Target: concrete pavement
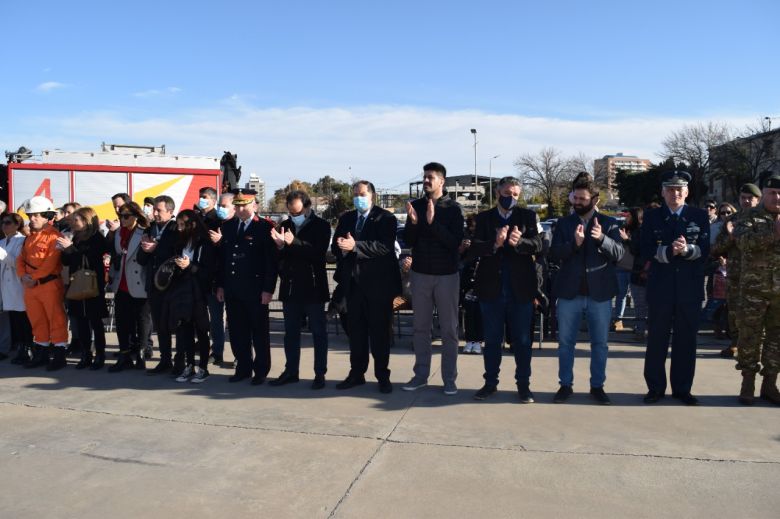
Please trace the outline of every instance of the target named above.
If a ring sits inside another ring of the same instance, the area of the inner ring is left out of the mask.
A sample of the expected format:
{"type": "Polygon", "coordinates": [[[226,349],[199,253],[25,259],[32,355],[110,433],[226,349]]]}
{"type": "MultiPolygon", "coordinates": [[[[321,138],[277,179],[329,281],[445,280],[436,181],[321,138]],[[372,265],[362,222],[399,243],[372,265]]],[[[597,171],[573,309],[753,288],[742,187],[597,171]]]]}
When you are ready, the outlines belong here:
{"type": "MultiPolygon", "coordinates": [[[[506,354],[499,393],[483,403],[471,399],[482,383],[482,357],[463,355],[459,360],[458,396],[443,396],[438,370],[427,388],[409,394],[399,387],[411,377],[413,361],[409,338],[401,339],[390,357],[395,392],[382,396],[369,373],[369,384],[345,392],[333,387],[349,370],[344,336],[332,336],[327,389],[311,391],[312,361],[311,337],[305,334],[300,383],[277,388],[227,383],[228,369],[215,369],[203,385],[178,384],[166,376],[151,377],[139,372],[79,372],[70,367],[53,374],[0,363],[0,514],[4,517],[250,517],[725,517],[776,518],[780,509],[780,409],[762,402],[749,408],[735,402],[740,380],[732,362],[717,357],[723,343],[702,337],[694,391],[703,405],[689,409],[668,398],[653,407],[641,404],[643,348],[613,333],[605,388],[615,403],[609,407],[594,405],[588,396],[588,347],[577,350],[574,396],[568,404],[551,404],[557,385],[557,359],[553,343],[534,351],[532,386],[537,402],[528,406],[517,403],[512,377],[514,359],[506,354]]],[[[284,360],[280,334],[274,334],[272,378],[281,372],[284,360]]]]}

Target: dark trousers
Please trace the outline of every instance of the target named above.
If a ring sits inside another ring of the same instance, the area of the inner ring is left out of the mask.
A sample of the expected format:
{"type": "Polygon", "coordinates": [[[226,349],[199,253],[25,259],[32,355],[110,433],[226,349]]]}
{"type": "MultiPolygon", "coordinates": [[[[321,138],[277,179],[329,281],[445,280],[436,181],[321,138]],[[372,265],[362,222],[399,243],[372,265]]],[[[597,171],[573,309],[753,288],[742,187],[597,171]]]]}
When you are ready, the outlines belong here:
{"type": "Polygon", "coordinates": [[[299,371],[301,345],[301,325],[304,314],[308,319],[309,331],[311,331],[314,345],[314,375],[324,375],[327,371],[327,362],[328,342],[324,304],[320,303],[311,304],[287,301],[283,303],[284,324],[285,330],[284,345],[286,360],[285,371],[297,375],[299,371]]]}
{"type": "Polygon", "coordinates": [[[502,356],[502,347],[504,340],[505,324],[511,331],[511,344],[515,359],[515,379],[517,384],[528,385],[530,380],[531,372],[532,345],[529,327],[533,314],[533,306],[531,302],[518,302],[512,296],[504,296],[491,301],[480,301],[484,328],[485,342],[483,352],[485,370],[484,377],[486,385],[498,386],[498,378],[502,356]]]}
{"type": "Polygon", "coordinates": [[[464,316],[464,339],[468,342],[482,342],[484,338],[482,316],[479,301],[473,301],[465,300],[462,305],[464,316]]]}
{"type": "Polygon", "coordinates": [[[148,337],[151,329],[151,317],[149,304],[147,298],[134,298],[128,293],[120,290],[116,294],[114,299],[117,333],[120,351],[126,351],[140,352],[141,344],[132,338],[144,337],[148,337]]]}
{"type": "Polygon", "coordinates": [[[9,316],[11,335],[11,344],[15,346],[29,346],[32,342],[32,329],[28,318],[26,312],[22,311],[8,311],[9,316]]]}
{"type": "Polygon", "coordinates": [[[671,357],[670,380],[672,392],[684,394],[691,391],[695,371],[697,339],[701,309],[701,301],[683,303],[664,301],[648,301],[648,338],[644,368],[644,375],[648,389],[663,394],[667,385],[665,365],[671,337],[671,357]]]}
{"type": "Polygon", "coordinates": [[[176,337],[176,346],[177,354],[184,355],[187,365],[195,365],[195,353],[197,348],[199,360],[198,364],[201,369],[207,370],[210,349],[208,332],[205,327],[199,330],[193,322],[189,321],[180,323],[175,333],[176,337]]]}
{"type": "Polygon", "coordinates": [[[75,320],[83,350],[86,354],[91,351],[92,339],[94,336],[95,353],[104,357],[106,344],[105,331],[102,317],[96,316],[88,316],[86,317],[75,317],[75,320]]]}
{"type": "MultiPolygon", "coordinates": [[[[163,301],[164,294],[153,289],[148,299],[150,306],[152,322],[157,333],[158,341],[158,345],[162,361],[170,361],[172,356],[172,332],[166,322],[162,319],[163,301]]],[[[143,335],[140,335],[141,341],[143,341],[143,335]]],[[[177,359],[180,357],[177,351],[177,359]]]]}
{"type": "Polygon", "coordinates": [[[262,305],[260,301],[260,295],[256,294],[254,298],[246,299],[237,297],[226,292],[225,299],[226,311],[230,336],[231,349],[237,362],[236,374],[243,375],[250,375],[253,371],[255,376],[263,377],[267,376],[271,366],[269,323],[268,305],[262,305]]]}
{"type": "Polygon", "coordinates": [[[374,359],[374,372],[378,381],[388,381],[390,376],[389,361],[390,338],[388,332],[392,322],[392,297],[383,298],[369,297],[359,288],[354,286],[347,298],[347,323],[350,351],[350,376],[362,376],[367,372],[370,352],[374,359]]]}
{"type": "Polygon", "coordinates": [[[223,355],[225,339],[224,316],[225,307],[224,302],[219,302],[214,294],[208,294],[208,309],[210,320],[211,351],[216,355],[223,355]]]}

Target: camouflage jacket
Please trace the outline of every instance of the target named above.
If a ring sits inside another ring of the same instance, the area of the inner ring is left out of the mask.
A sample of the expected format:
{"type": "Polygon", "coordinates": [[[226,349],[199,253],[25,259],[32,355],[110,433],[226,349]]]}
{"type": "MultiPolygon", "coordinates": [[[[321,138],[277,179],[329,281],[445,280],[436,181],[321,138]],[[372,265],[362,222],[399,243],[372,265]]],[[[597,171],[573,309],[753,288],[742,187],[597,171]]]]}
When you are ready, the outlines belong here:
{"type": "Polygon", "coordinates": [[[736,240],[732,239],[726,229],[728,222],[732,222],[735,226],[739,217],[745,213],[744,210],[734,215],[730,216],[722,226],[710,251],[710,255],[715,258],[724,257],[728,258],[728,277],[730,286],[736,287],[738,283],[741,268],[740,261],[740,255],[737,246],[736,240]]]}
{"type": "Polygon", "coordinates": [[[744,212],[736,221],[734,231],[736,246],[739,252],[741,267],[740,276],[741,282],[741,292],[747,291],[767,293],[775,295],[780,294],[780,239],[775,230],[775,215],[765,210],[762,204],[744,212]]]}

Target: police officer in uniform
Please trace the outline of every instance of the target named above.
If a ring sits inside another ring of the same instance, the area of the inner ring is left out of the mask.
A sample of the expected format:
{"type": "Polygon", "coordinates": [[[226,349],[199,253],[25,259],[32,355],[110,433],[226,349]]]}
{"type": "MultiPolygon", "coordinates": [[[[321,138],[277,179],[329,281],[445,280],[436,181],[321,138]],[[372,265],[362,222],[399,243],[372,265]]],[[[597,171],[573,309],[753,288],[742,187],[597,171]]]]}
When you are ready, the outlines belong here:
{"type": "Polygon", "coordinates": [[[217,276],[217,300],[225,302],[232,349],[237,363],[235,373],[228,381],[236,382],[252,377],[252,385],[258,385],[264,382],[270,369],[271,363],[268,321],[268,307],[275,289],[277,270],[276,248],[271,236],[271,225],[256,215],[256,192],[248,189],[236,189],[234,195],[235,217],[224,222],[221,227],[221,238],[219,251],[220,265],[217,276]]]}
{"type": "Polygon", "coordinates": [[[671,336],[671,359],[670,380],[673,396],[687,405],[697,405],[698,401],[691,393],[695,367],[698,328],[704,293],[704,264],[710,249],[710,225],[705,211],[685,204],[691,175],[684,171],[669,171],[662,176],[662,196],[666,204],[646,212],[641,229],[641,257],[651,262],[647,286],[648,322],[648,340],[645,358],[644,375],[648,388],[644,403],[654,403],[663,398],[667,384],[665,365],[671,336]]]}

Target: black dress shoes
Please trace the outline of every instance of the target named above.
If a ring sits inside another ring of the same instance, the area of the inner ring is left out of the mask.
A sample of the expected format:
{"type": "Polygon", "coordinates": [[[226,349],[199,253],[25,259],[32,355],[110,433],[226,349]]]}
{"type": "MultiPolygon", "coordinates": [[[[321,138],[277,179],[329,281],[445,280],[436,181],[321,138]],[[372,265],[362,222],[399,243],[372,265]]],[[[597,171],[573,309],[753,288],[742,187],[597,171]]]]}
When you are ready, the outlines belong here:
{"type": "Polygon", "coordinates": [[[299,375],[284,371],[278,378],[269,382],[269,386],[281,386],[287,384],[299,382],[299,375]]]}
{"type": "Polygon", "coordinates": [[[155,375],[165,373],[171,370],[173,366],[172,362],[169,360],[161,360],[155,367],[146,371],[147,374],[151,375],[155,375]]]}
{"type": "Polygon", "coordinates": [[[313,390],[319,390],[324,388],[325,386],[325,379],[324,375],[316,375],[312,383],[311,388],[313,390]]]}
{"type": "Polygon", "coordinates": [[[645,396],[643,400],[645,404],[652,404],[656,403],[664,397],[664,394],[654,390],[650,390],[645,396]]]}
{"type": "Polygon", "coordinates": [[[235,374],[231,376],[228,380],[230,383],[234,383],[242,381],[251,377],[251,374],[236,373],[235,374]]]}
{"type": "Polygon", "coordinates": [[[256,386],[262,385],[265,382],[266,378],[265,376],[258,375],[254,375],[256,376],[253,376],[251,381],[251,385],[256,386]]]}
{"type": "Polygon", "coordinates": [[[336,389],[344,390],[352,388],[361,385],[365,384],[365,376],[353,376],[349,375],[345,380],[341,382],[336,385],[336,389]]]}
{"type": "Polygon", "coordinates": [[[688,406],[695,406],[699,404],[698,399],[689,393],[673,393],[672,396],[676,399],[688,406]]]}
{"type": "Polygon", "coordinates": [[[379,381],[379,389],[380,393],[387,394],[392,393],[393,389],[393,387],[390,381],[388,380],[381,380],[383,381],[379,381]]]}

